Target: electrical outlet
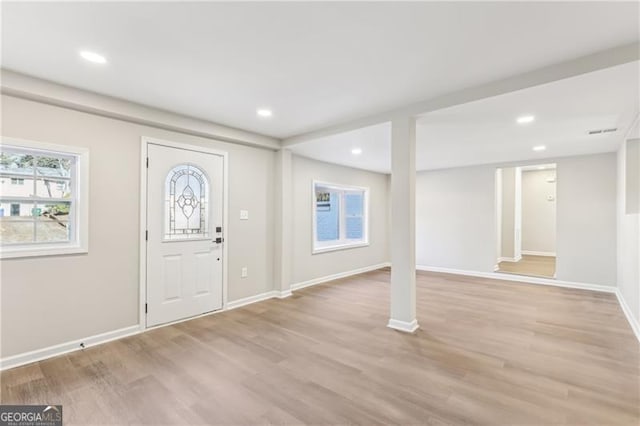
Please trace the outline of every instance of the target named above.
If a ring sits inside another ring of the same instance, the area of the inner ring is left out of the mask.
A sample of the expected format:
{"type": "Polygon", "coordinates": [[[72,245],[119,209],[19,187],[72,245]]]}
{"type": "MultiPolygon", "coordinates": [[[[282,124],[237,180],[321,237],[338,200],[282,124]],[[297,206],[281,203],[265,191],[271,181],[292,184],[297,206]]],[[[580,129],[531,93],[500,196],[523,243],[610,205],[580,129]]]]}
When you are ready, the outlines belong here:
{"type": "Polygon", "coordinates": [[[249,218],[249,214],[248,210],[240,210],[240,220],[248,220],[249,218]]]}
{"type": "Polygon", "coordinates": [[[246,278],[248,275],[248,268],[246,267],[242,267],[241,272],[241,278],[246,278]]]}

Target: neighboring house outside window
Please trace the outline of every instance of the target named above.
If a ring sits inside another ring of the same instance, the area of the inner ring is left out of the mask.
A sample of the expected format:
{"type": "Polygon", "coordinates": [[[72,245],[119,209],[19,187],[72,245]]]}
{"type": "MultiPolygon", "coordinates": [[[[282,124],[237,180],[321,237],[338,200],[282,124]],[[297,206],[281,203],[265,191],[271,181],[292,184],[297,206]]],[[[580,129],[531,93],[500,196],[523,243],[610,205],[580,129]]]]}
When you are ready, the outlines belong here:
{"type": "Polygon", "coordinates": [[[368,188],[318,182],[313,182],[313,189],[313,253],[319,253],[334,250],[368,245],[368,188]]]}
{"type": "Polygon", "coordinates": [[[4,138],[0,147],[0,254],[3,258],[87,252],[88,242],[88,149],[4,138]]]}

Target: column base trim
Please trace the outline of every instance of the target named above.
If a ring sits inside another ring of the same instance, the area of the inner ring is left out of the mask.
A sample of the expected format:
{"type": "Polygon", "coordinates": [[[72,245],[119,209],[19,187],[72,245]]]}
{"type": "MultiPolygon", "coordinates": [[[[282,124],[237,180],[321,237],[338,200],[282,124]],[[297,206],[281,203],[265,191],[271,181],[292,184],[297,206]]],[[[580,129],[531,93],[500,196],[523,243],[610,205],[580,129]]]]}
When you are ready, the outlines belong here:
{"type": "Polygon", "coordinates": [[[292,296],[292,290],[290,289],[286,290],[275,291],[276,295],[277,298],[282,299],[292,296]]]}
{"type": "Polygon", "coordinates": [[[410,322],[402,321],[393,319],[389,319],[387,327],[400,331],[404,332],[411,333],[415,332],[419,327],[419,325],[416,318],[410,322]]]}

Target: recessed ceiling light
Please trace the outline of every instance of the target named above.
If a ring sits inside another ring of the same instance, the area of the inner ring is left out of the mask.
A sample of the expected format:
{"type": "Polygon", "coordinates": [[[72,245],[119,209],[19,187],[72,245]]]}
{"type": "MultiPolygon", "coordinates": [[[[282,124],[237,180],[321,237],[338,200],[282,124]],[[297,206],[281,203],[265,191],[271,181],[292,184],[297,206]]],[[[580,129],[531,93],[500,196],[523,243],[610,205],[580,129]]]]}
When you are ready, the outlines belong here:
{"type": "Polygon", "coordinates": [[[261,117],[271,117],[272,115],[272,111],[268,109],[258,109],[257,111],[257,115],[261,117]]]}
{"type": "Polygon", "coordinates": [[[101,55],[94,52],[88,51],[82,51],[79,53],[82,58],[90,62],[100,64],[105,64],[107,61],[105,57],[101,55]]]}
{"type": "Polygon", "coordinates": [[[362,153],[362,149],[360,148],[355,148],[351,150],[351,153],[354,155],[360,155],[362,153]]]}
{"type": "Polygon", "coordinates": [[[525,115],[517,118],[517,120],[516,120],[518,124],[524,124],[533,122],[535,120],[535,116],[531,115],[525,115]]]}
{"type": "Polygon", "coordinates": [[[533,146],[533,151],[544,151],[546,150],[546,146],[543,145],[533,146]]]}

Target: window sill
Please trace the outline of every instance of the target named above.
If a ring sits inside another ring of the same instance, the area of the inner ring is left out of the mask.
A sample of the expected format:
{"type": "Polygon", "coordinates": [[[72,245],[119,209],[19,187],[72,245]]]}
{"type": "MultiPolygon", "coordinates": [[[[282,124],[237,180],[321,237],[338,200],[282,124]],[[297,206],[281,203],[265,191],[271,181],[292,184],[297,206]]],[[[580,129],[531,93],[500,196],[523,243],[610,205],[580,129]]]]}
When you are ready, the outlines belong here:
{"type": "Polygon", "coordinates": [[[58,245],[8,248],[4,247],[0,249],[0,259],[8,259],[23,258],[48,256],[67,255],[88,253],[88,249],[86,247],[82,247],[78,245],[58,245]]]}
{"type": "Polygon", "coordinates": [[[312,251],[312,255],[318,254],[335,251],[350,249],[355,248],[359,248],[369,246],[369,242],[359,242],[357,243],[344,243],[323,247],[314,248],[312,251]]]}

